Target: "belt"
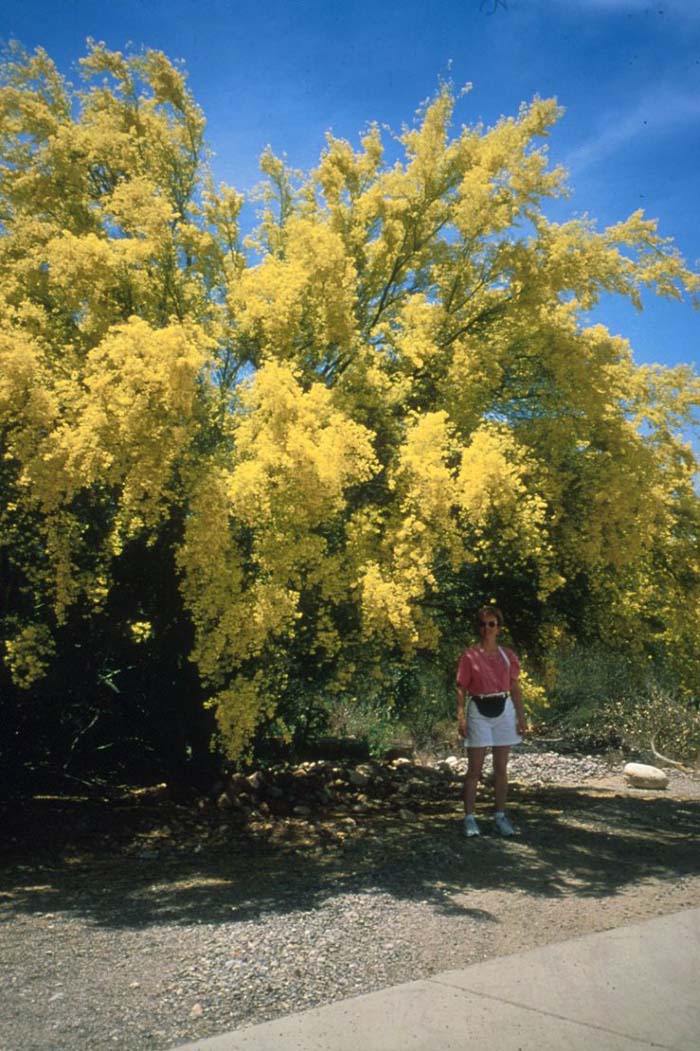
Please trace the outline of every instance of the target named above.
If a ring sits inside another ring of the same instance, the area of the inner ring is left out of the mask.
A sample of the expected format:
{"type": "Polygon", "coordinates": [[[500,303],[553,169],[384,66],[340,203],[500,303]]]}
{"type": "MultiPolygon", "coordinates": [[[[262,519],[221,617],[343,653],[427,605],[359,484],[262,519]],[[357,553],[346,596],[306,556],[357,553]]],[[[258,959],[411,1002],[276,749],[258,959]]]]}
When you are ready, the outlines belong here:
{"type": "Polygon", "coordinates": [[[477,695],[470,695],[472,699],[477,701],[489,699],[499,699],[504,700],[509,697],[509,693],[507,692],[492,693],[477,695]]]}

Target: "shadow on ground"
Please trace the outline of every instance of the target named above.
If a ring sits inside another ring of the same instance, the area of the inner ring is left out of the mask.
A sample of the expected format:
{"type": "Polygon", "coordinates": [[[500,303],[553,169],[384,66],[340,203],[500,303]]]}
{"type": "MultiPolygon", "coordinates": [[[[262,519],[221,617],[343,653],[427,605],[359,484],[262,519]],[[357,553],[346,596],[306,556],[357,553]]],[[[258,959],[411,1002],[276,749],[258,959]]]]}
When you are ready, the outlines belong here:
{"type": "Polygon", "coordinates": [[[613,896],[646,879],[669,880],[700,874],[700,799],[680,800],[665,796],[643,797],[584,786],[516,790],[510,812],[521,834],[509,841],[484,833],[478,840],[462,838],[458,801],[451,799],[425,804],[411,823],[385,812],[362,815],[342,836],[328,832],[323,824],[289,823],[284,842],[225,827],[217,810],[177,807],[171,804],[115,806],[68,799],[39,799],[20,809],[8,808],[0,815],[5,831],[0,880],[0,904],[6,918],[23,913],[66,913],[108,929],[140,929],[159,924],[231,923],[268,914],[310,909],[342,892],[383,891],[400,899],[432,902],[437,910],[488,921],[489,914],[461,907],[454,899],[465,892],[483,889],[520,892],[543,898],[613,896]]]}

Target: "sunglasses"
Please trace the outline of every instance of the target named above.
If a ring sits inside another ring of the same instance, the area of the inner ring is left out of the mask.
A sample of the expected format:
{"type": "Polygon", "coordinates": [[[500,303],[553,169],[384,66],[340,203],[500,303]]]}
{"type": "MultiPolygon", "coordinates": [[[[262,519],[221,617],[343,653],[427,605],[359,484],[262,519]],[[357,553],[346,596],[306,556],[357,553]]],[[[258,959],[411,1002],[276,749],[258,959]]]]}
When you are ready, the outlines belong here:
{"type": "Polygon", "coordinates": [[[486,621],[479,621],[478,628],[489,627],[494,627],[498,626],[498,622],[495,620],[490,620],[486,621]]]}

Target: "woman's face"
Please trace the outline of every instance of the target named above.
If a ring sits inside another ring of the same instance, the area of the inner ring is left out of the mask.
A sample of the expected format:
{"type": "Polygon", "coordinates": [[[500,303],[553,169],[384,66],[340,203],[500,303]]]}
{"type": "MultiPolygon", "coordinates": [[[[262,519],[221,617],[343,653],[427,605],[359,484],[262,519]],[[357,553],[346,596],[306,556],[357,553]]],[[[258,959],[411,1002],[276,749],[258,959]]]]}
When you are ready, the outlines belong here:
{"type": "Polygon", "coordinates": [[[500,630],[497,618],[494,614],[480,614],[478,621],[478,625],[479,637],[482,644],[496,639],[500,630]]]}

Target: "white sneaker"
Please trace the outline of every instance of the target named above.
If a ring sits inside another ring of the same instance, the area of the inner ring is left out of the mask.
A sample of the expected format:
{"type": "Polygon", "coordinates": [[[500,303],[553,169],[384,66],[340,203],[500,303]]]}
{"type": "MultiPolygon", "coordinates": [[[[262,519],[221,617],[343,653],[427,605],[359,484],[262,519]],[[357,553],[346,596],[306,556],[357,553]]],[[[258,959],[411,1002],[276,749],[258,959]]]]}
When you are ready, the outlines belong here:
{"type": "Polygon", "coordinates": [[[502,836],[512,836],[515,834],[515,830],[504,813],[496,813],[494,820],[494,825],[497,832],[502,836]]]}
{"type": "Polygon", "coordinates": [[[478,824],[474,816],[470,814],[471,815],[465,815],[464,820],[464,834],[468,837],[479,836],[480,832],[478,824]]]}

